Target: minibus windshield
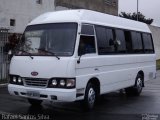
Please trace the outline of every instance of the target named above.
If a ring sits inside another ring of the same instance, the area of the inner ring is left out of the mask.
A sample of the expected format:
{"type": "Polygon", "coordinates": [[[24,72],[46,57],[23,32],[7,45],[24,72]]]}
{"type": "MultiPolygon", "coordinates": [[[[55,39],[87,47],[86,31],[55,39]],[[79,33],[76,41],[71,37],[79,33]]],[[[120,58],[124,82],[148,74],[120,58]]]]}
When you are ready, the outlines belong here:
{"type": "Polygon", "coordinates": [[[37,56],[51,56],[54,54],[57,56],[72,56],[74,52],[75,43],[76,39],[77,31],[77,24],[75,23],[55,23],[51,24],[47,24],[33,25],[27,27],[22,37],[22,39],[20,45],[19,50],[16,51],[16,55],[20,55],[24,56],[28,55],[37,56]],[[44,52],[47,51],[49,52],[44,52]],[[23,52],[24,51],[26,52],[23,52]]]}

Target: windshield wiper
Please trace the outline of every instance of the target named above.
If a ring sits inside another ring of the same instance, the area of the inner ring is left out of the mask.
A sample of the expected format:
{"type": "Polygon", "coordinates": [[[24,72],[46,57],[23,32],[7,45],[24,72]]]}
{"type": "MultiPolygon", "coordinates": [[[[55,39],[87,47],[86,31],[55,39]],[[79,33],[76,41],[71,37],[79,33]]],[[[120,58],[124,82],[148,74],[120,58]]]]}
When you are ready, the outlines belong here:
{"type": "Polygon", "coordinates": [[[34,59],[34,57],[30,55],[32,54],[24,50],[18,49],[16,50],[29,54],[29,57],[32,59],[34,59]]]}
{"type": "Polygon", "coordinates": [[[59,60],[61,59],[54,53],[49,51],[48,51],[44,49],[40,49],[36,48],[34,49],[39,50],[43,52],[49,53],[54,56],[59,60]]]}

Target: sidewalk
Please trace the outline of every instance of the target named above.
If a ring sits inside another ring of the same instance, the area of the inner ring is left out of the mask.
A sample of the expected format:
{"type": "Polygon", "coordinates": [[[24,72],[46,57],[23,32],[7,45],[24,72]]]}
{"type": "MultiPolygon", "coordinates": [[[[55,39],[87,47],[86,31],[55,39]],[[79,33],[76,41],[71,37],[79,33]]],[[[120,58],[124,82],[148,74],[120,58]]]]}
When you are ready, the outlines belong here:
{"type": "Polygon", "coordinates": [[[160,77],[160,70],[157,70],[157,72],[156,76],[159,77],[160,77]]]}
{"type": "Polygon", "coordinates": [[[9,84],[7,83],[2,83],[1,85],[0,83],[0,87],[5,87],[9,84]]]}
{"type": "Polygon", "coordinates": [[[4,87],[7,86],[8,82],[8,80],[0,80],[0,87],[4,87]]]}

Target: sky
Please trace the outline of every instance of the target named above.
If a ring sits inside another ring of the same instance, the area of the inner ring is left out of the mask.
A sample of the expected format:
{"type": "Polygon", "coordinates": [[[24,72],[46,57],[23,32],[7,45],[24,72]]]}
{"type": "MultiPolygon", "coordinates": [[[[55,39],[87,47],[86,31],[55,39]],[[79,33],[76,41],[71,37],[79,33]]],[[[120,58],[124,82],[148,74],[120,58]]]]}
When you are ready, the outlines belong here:
{"type": "MultiPolygon", "coordinates": [[[[139,2],[139,12],[141,12],[144,16],[145,14],[146,18],[150,18],[154,19],[154,22],[152,24],[156,26],[160,26],[160,0],[138,0],[139,2]]],[[[137,12],[137,0],[119,0],[119,13],[124,12],[130,13],[137,12]]]]}

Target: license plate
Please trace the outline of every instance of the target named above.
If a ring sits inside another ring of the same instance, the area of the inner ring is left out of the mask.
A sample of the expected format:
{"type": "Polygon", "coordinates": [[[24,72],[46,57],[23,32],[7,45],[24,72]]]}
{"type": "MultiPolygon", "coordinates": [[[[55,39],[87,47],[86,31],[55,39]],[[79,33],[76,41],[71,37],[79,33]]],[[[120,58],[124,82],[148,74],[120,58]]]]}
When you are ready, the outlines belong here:
{"type": "Polygon", "coordinates": [[[28,91],[27,94],[27,96],[32,97],[34,97],[39,98],[40,97],[40,93],[35,91],[28,91]]]}

